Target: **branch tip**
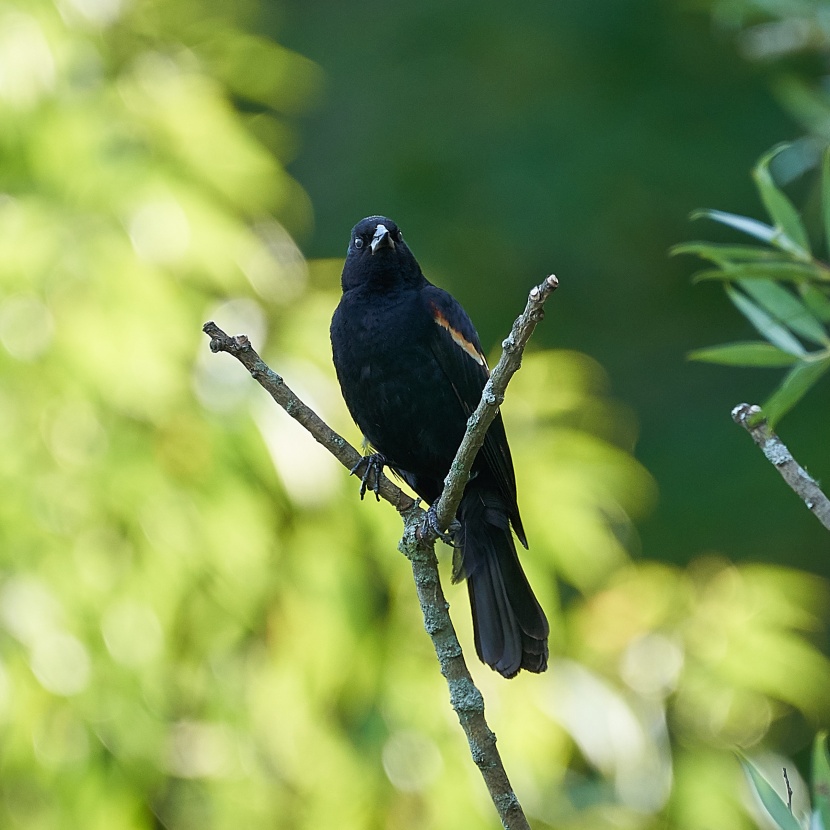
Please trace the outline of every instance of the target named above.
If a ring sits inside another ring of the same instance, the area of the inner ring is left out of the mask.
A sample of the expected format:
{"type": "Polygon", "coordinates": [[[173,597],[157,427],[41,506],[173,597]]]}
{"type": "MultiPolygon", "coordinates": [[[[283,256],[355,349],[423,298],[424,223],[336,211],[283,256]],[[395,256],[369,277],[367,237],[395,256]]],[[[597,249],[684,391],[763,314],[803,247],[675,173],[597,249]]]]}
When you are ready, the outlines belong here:
{"type": "Polygon", "coordinates": [[[248,350],[252,350],[251,344],[247,335],[242,334],[232,337],[228,335],[212,321],[208,321],[203,325],[202,330],[211,338],[210,343],[211,351],[215,353],[224,352],[237,356],[242,352],[248,350]]]}
{"type": "Polygon", "coordinates": [[[764,420],[758,417],[762,412],[761,407],[757,405],[752,405],[745,403],[741,403],[734,407],[731,412],[731,416],[734,422],[746,428],[750,426],[758,426],[764,420]]]}
{"type": "Polygon", "coordinates": [[[826,529],[830,530],[830,501],[807,471],[798,464],[787,447],[777,434],[771,429],[759,406],[742,403],[732,409],[731,414],[733,421],[747,431],[769,462],[773,464],[789,486],[800,498],[826,529]]]}

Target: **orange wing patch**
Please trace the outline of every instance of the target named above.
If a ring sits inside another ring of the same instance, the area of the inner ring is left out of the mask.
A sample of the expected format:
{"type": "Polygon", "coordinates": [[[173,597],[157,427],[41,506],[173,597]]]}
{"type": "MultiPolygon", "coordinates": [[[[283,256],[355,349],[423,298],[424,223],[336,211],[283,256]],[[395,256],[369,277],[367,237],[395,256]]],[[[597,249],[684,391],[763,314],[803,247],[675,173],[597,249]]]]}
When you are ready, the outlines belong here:
{"type": "Polygon", "coordinates": [[[486,361],[484,357],[473,344],[462,335],[458,330],[453,327],[439,309],[435,305],[431,304],[435,321],[438,325],[444,328],[448,331],[454,342],[458,345],[489,373],[486,361]]]}

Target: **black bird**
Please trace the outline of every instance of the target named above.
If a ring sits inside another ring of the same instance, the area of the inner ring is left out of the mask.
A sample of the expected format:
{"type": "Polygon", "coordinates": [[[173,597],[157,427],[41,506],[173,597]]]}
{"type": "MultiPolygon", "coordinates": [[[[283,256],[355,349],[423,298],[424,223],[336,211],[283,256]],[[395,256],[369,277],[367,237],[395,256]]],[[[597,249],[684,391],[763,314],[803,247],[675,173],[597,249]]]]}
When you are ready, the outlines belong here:
{"type": "MultiPolygon", "coordinates": [[[[377,468],[386,464],[431,505],[437,500],[471,414],[477,406],[489,374],[476,331],[462,307],[450,294],[427,281],[394,221],[377,215],[361,220],[353,229],[342,277],[343,295],[332,319],[331,332],[334,365],[347,406],[368,443],[380,455],[372,457],[377,468]]],[[[458,512],[460,527],[454,538],[461,551],[462,572],[467,579],[478,657],[508,679],[523,669],[538,673],[547,669],[549,625],[520,565],[510,526],[526,548],[527,544],[518,509],[514,469],[500,413],[489,428],[482,450],[477,457],[458,512]]]]}

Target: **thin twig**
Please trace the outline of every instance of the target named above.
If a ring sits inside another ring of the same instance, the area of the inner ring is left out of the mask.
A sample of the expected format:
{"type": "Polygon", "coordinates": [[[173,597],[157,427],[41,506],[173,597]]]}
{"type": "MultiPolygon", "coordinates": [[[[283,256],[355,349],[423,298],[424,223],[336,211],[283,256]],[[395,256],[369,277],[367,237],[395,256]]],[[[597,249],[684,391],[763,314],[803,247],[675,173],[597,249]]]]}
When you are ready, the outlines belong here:
{"type": "MultiPolygon", "coordinates": [[[[328,450],[346,467],[351,470],[362,458],[360,453],[326,424],[313,410],[301,401],[280,376],[263,361],[254,349],[246,335],[229,336],[213,322],[206,322],[202,330],[211,338],[210,347],[213,352],[226,352],[237,358],[260,384],[284,410],[308,430],[315,439],[328,450]]],[[[416,502],[385,476],[381,476],[378,494],[401,512],[413,507],[416,502]]]]}
{"type": "Polygon", "coordinates": [[[816,517],[826,529],[830,530],[830,502],[817,483],[797,462],[781,439],[770,429],[766,420],[757,417],[761,412],[761,407],[742,403],[735,407],[731,414],[734,421],[746,429],[765,456],[776,468],[790,487],[804,502],[807,507],[816,517]]]}
{"type": "Polygon", "coordinates": [[[793,791],[790,784],[786,767],[783,767],[783,776],[785,781],[787,793],[787,806],[791,814],[792,812],[792,805],[793,791]]]}
{"type": "Polygon", "coordinates": [[[509,336],[502,343],[503,349],[502,354],[483,391],[480,402],[468,421],[467,430],[446,478],[444,488],[436,507],[436,516],[440,530],[446,530],[457,512],[476,456],[483,444],[488,428],[498,413],[507,386],[515,372],[520,368],[524,349],[537,324],[544,317],[544,303],[559,284],[555,275],[549,275],[541,285],[536,286],[530,291],[524,312],[515,320],[509,336]]]}
{"type": "MultiPolygon", "coordinates": [[[[424,532],[424,511],[386,477],[381,476],[379,495],[396,507],[404,521],[404,531],[399,548],[411,562],[416,589],[424,618],[425,628],[431,639],[449,689],[451,704],[466,735],[472,756],[484,779],[505,830],[529,830],[529,824],[507,776],[496,745],[496,737],[485,720],[483,697],[472,680],[448,612],[449,606],[442,591],[434,548],[435,534],[424,532]]],[[[476,454],[503,398],[506,385],[520,365],[524,348],[537,322],[542,318],[544,301],[559,284],[555,276],[531,290],[527,306],[503,344],[503,354],[484,390],[479,407],[469,420],[465,436],[450,470],[441,499],[442,509],[452,518],[459,502],[476,454]]],[[[276,402],[301,424],[348,469],[353,469],[361,456],[349,443],[335,432],[293,393],[281,377],[263,362],[245,335],[231,337],[209,321],[202,329],[211,337],[210,347],[213,352],[224,351],[236,357],[276,402]]]]}

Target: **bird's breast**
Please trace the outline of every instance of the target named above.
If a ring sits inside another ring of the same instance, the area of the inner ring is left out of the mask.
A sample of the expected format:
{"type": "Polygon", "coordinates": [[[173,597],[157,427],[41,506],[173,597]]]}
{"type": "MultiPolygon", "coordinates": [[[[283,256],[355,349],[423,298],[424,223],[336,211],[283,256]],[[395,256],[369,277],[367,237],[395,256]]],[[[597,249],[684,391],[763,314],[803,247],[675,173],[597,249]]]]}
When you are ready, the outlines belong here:
{"type": "MultiPolygon", "coordinates": [[[[432,451],[436,444],[435,432],[442,438],[447,430],[443,423],[450,408],[457,406],[448,396],[453,395],[431,351],[428,332],[432,321],[424,314],[422,305],[404,298],[397,302],[369,303],[344,296],[332,322],[332,342],[335,366],[346,403],[354,419],[368,440],[398,468],[417,472],[423,465],[433,468],[432,451]]],[[[460,437],[453,434],[450,440],[459,441],[460,437]]]]}

